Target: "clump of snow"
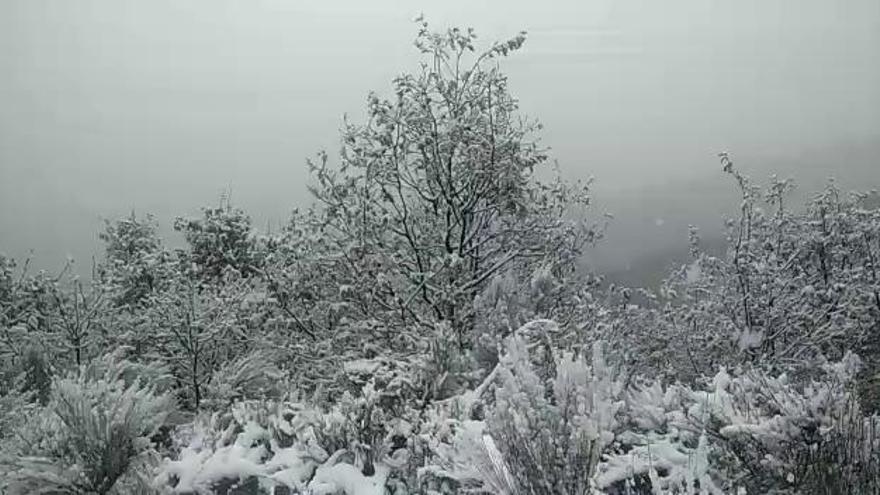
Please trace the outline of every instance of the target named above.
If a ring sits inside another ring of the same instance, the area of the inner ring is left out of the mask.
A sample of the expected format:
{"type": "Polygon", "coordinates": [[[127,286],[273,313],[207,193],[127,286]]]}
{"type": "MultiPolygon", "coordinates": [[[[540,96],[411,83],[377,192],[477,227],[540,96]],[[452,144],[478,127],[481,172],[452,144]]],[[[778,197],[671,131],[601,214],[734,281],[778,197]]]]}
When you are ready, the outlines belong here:
{"type": "Polygon", "coordinates": [[[281,407],[267,414],[254,404],[240,403],[227,415],[216,414],[196,421],[189,430],[180,432],[180,438],[184,444],[175,459],[166,459],[156,480],[157,484],[169,487],[173,493],[213,493],[213,486],[229,481],[242,482],[250,478],[256,478],[260,485],[269,490],[278,484],[299,491],[303,491],[316,469],[329,456],[316,444],[313,432],[303,426],[297,412],[303,412],[297,407],[281,407]]]}

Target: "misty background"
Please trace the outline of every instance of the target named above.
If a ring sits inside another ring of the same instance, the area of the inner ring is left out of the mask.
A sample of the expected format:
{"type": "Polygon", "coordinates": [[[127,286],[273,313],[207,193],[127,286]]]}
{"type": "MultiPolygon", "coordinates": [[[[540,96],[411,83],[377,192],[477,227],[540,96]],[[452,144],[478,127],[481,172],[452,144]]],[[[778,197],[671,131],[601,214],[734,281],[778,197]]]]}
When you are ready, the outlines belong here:
{"type": "Polygon", "coordinates": [[[709,239],[721,235],[722,218],[738,204],[734,183],[721,173],[716,154],[729,150],[740,169],[762,181],[772,173],[796,178],[802,195],[814,190],[833,174],[844,189],[880,187],[880,3],[876,0],[684,0],[530,1],[280,0],[236,1],[0,0],[0,251],[22,260],[32,252],[33,267],[58,270],[71,255],[84,276],[102,247],[97,237],[104,220],[134,212],[155,214],[168,244],[176,244],[170,225],[175,215],[197,215],[201,206],[216,205],[221,194],[230,191],[233,203],[253,216],[256,229],[278,228],[293,207],[308,204],[306,158],[325,148],[334,157],[343,113],[360,120],[368,91],[386,92],[394,75],[415,69],[418,55],[411,43],[417,30],[411,20],[422,12],[435,29],[454,25],[474,27],[485,44],[529,31],[525,48],[502,64],[524,112],[546,125],[542,137],[567,179],[595,177],[595,214],[614,213],[606,239],[590,253],[588,263],[618,279],[632,283],[652,280],[666,263],[686,253],[687,224],[698,224],[709,239]]]}

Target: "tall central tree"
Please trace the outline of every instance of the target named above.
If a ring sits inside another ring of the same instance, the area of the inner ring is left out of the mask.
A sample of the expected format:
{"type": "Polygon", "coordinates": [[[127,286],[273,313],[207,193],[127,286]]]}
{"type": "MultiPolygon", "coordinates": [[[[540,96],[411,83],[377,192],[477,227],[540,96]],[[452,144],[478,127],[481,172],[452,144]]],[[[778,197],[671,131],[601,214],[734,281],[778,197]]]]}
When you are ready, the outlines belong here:
{"type": "Polygon", "coordinates": [[[344,123],[339,164],[333,167],[326,153],[309,162],[315,183],[311,188],[317,205],[293,218],[288,230],[290,251],[283,261],[289,282],[275,284],[280,300],[287,302],[303,330],[337,335],[341,326],[358,325],[392,347],[411,345],[414,331],[433,331],[439,325],[450,330],[460,349],[471,347],[475,298],[495,277],[514,275],[514,280],[527,281],[537,270],[562,277],[572,273],[583,247],[598,235],[577,213],[589,203],[587,184],[538,181],[535,172],[549,161],[535,135],[541,125],[520,115],[498,61],[522,47],[526,33],[477,53],[474,31],[456,29],[434,34],[421,19],[415,45],[424,57],[418,71],[395,78],[390,99],[370,93],[365,124],[344,123]],[[331,301],[322,309],[313,301],[331,301]]]}

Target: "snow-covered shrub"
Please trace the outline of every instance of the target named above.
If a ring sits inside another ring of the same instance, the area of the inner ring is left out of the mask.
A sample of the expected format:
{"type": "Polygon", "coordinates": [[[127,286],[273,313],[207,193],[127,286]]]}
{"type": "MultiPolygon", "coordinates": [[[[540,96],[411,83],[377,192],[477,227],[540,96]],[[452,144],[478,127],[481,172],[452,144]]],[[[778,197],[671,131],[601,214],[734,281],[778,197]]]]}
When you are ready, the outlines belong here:
{"type": "Polygon", "coordinates": [[[876,493],[879,437],[876,418],[864,416],[852,391],[853,378],[858,370],[858,360],[850,355],[838,363],[821,365],[810,379],[794,381],[784,374],[774,376],[757,370],[734,373],[721,369],[703,391],[678,384],[664,386],[658,381],[637,384],[628,390],[619,430],[598,468],[597,485],[610,493],[647,493],[658,490],[680,493],[732,493],[741,488],[751,493],[876,493]]]}
{"type": "Polygon", "coordinates": [[[21,425],[11,438],[6,439],[0,459],[0,486],[9,493],[123,493],[121,486],[136,486],[137,478],[147,475],[154,451],[152,438],[175,409],[175,402],[169,393],[163,392],[165,371],[160,368],[128,362],[115,355],[108,355],[90,363],[68,377],[53,380],[49,403],[21,425]]]}
{"type": "MultiPolygon", "coordinates": [[[[384,490],[386,486],[406,486],[415,471],[408,463],[412,425],[407,419],[415,417],[414,406],[421,397],[414,392],[419,370],[417,364],[378,357],[345,362],[339,374],[343,393],[334,393],[327,408],[276,399],[249,400],[240,397],[231,402],[216,401],[216,412],[200,414],[194,423],[179,428],[175,435],[177,444],[164,464],[157,482],[166,489],[176,493],[209,493],[234,487],[270,493],[277,487],[314,493],[373,493],[352,490],[356,487],[384,490]]],[[[248,360],[242,364],[246,368],[258,367],[258,363],[248,360]]],[[[229,370],[230,375],[251,375],[243,371],[229,370]]],[[[320,392],[314,395],[323,401],[329,400],[320,392]]]]}
{"type": "Polygon", "coordinates": [[[420,486],[426,493],[449,494],[464,492],[508,494],[517,493],[516,482],[508,464],[504,459],[491,435],[488,434],[485,421],[466,420],[462,421],[449,421],[442,436],[433,437],[432,450],[440,461],[438,464],[428,464],[420,468],[418,472],[420,486]]]}
{"type": "Polygon", "coordinates": [[[351,467],[335,468],[335,471],[353,469],[370,479],[372,484],[376,484],[378,479],[383,479],[382,484],[407,485],[413,481],[407,470],[415,412],[406,408],[397,396],[376,389],[375,381],[370,380],[357,397],[347,392],[324,414],[319,418],[315,426],[315,433],[321,446],[334,453],[336,459],[344,453],[349,459],[344,463],[351,467]]]}
{"type": "Polygon", "coordinates": [[[22,374],[7,381],[6,390],[0,391],[0,442],[15,434],[22,424],[26,423],[28,418],[41,408],[36,399],[34,392],[25,389],[25,375],[22,374]]]}
{"type": "Polygon", "coordinates": [[[7,377],[14,376],[23,371],[20,366],[22,358],[35,343],[42,344],[42,349],[53,350],[53,346],[58,343],[58,338],[52,335],[56,306],[54,298],[58,289],[56,279],[43,272],[29,274],[27,259],[19,269],[15,260],[0,253],[0,336],[0,371],[7,377]]]}
{"type": "Polygon", "coordinates": [[[794,465],[799,468],[794,475],[797,485],[813,493],[838,494],[836,493],[869,494],[880,492],[880,419],[876,416],[864,417],[857,401],[850,400],[848,410],[842,411],[842,416],[836,419],[820,438],[808,448],[799,448],[795,454],[794,465]]]}
{"type": "Polygon", "coordinates": [[[193,423],[180,427],[175,433],[175,444],[172,457],[165,459],[156,478],[157,488],[173,493],[210,494],[237,486],[247,486],[271,494],[277,485],[293,490],[304,490],[317,467],[330,456],[318,445],[313,433],[312,424],[319,416],[317,412],[294,402],[262,401],[242,401],[231,405],[227,411],[199,415],[193,423]]]}
{"type": "Polygon", "coordinates": [[[279,398],[283,395],[284,375],[274,364],[274,356],[266,352],[254,351],[228,363],[214,372],[205,387],[204,406],[209,409],[214,410],[224,408],[238,400],[269,398],[279,398]]]}
{"type": "Polygon", "coordinates": [[[338,391],[342,392],[335,395],[324,394],[325,398],[336,403],[346,391],[350,396],[359,397],[369,392],[378,406],[395,414],[404,412],[409,405],[423,397],[425,393],[423,381],[425,370],[421,369],[427,360],[418,355],[407,358],[396,359],[379,354],[379,349],[373,348],[366,351],[370,357],[348,360],[342,363],[338,391]]]}
{"type": "Polygon", "coordinates": [[[695,402],[695,393],[689,388],[679,385],[663,386],[659,380],[648,381],[639,378],[627,389],[614,442],[609,444],[597,469],[596,486],[611,494],[668,493],[723,493],[713,478],[718,467],[710,463],[710,453],[714,462],[714,446],[698,424],[692,421],[689,411],[695,402]]]}
{"type": "Polygon", "coordinates": [[[166,459],[156,480],[157,486],[168,492],[207,494],[234,488],[248,489],[250,493],[273,493],[278,486],[297,493],[358,495],[365,494],[384,494],[386,485],[395,485],[392,474],[406,466],[407,451],[395,449],[395,435],[408,434],[406,427],[392,428],[394,421],[380,421],[382,415],[369,407],[368,402],[347,396],[331,411],[324,411],[295,402],[275,401],[241,401],[232,405],[228,411],[200,415],[195,422],[177,429],[174,455],[166,459]]]}
{"type": "Polygon", "coordinates": [[[591,293],[599,280],[580,273],[567,270],[567,266],[549,264],[535,268],[531,273],[519,273],[509,270],[492,278],[483,291],[474,297],[474,356],[476,363],[485,369],[492,369],[497,363],[506,338],[525,325],[538,321],[553,321],[552,327],[542,328],[542,338],[557,348],[583,345],[583,335],[579,335],[578,323],[589,320],[596,310],[591,293]]]}
{"type": "Polygon", "coordinates": [[[604,361],[600,344],[595,346],[591,365],[580,355],[565,352],[552,356],[550,372],[544,377],[534,362],[538,345],[529,345],[526,338],[519,332],[507,340],[507,348],[499,364],[494,404],[488,407],[485,422],[461,421],[454,423],[452,442],[437,449],[443,470],[433,469],[430,474],[449,477],[466,486],[477,481],[494,493],[576,494],[587,493],[604,448],[613,440],[617,414],[622,405],[622,385],[604,361]]]}
{"type": "Polygon", "coordinates": [[[863,415],[858,405],[858,398],[853,392],[854,379],[859,368],[859,360],[849,353],[841,362],[819,366],[816,375],[801,383],[791,381],[787,375],[772,376],[755,372],[732,376],[723,371],[716,376],[711,389],[704,397],[696,396],[697,402],[689,413],[692,418],[703,418],[703,426],[718,437],[721,445],[744,473],[742,480],[751,490],[769,490],[817,493],[830,488],[827,483],[833,480],[850,493],[875,493],[880,486],[876,482],[880,436],[874,428],[877,420],[863,415]]]}
{"type": "Polygon", "coordinates": [[[586,492],[604,446],[612,440],[615,417],[621,404],[617,399],[621,388],[605,367],[598,345],[594,353],[592,367],[582,357],[564,353],[556,359],[555,375],[544,381],[535,371],[524,341],[514,337],[509,342],[495,396],[496,402],[487,419],[490,434],[495,437],[501,451],[512,468],[518,487],[530,493],[578,494],[586,492]]]}
{"type": "Polygon", "coordinates": [[[260,259],[256,254],[256,239],[252,232],[251,219],[244,211],[233,206],[229,197],[224,195],[217,206],[202,208],[202,215],[198,218],[175,218],[174,229],[182,233],[188,244],[187,257],[193,273],[199,277],[207,279],[213,278],[218,279],[224,277],[225,272],[231,269],[244,277],[252,275],[259,269],[260,259]]]}
{"type": "Polygon", "coordinates": [[[48,402],[52,380],[50,367],[45,358],[34,346],[23,351],[23,357],[7,369],[0,368],[0,441],[14,434],[22,423],[26,422],[28,418],[48,402]]]}
{"type": "Polygon", "coordinates": [[[877,195],[857,194],[845,195],[831,182],[800,209],[788,204],[792,181],[772,179],[766,188],[760,188],[735,168],[728,155],[721,156],[724,170],[735,180],[742,198],[737,217],[727,221],[726,252],[718,257],[701,248],[696,230],[691,231],[691,256],[688,262],[671,273],[656,295],[650,295],[637,305],[625,295],[634,292],[627,289],[610,297],[594,325],[598,337],[607,340],[616,359],[622,356],[636,373],[658,373],[693,384],[702,376],[714,374],[718,366],[758,365],[774,373],[807,368],[817,358],[841,359],[848,349],[864,357],[863,408],[873,408],[876,400],[866,400],[880,392],[876,378],[880,364],[880,272],[880,209],[876,205],[877,195]]]}
{"type": "Polygon", "coordinates": [[[427,349],[419,358],[413,367],[416,375],[414,382],[417,396],[416,401],[426,402],[446,399],[467,389],[483,371],[475,361],[473,352],[463,352],[451,344],[455,338],[450,326],[442,322],[437,325],[436,333],[427,339],[427,349]]]}
{"type": "Polygon", "coordinates": [[[47,361],[46,355],[36,347],[33,346],[25,350],[23,358],[21,362],[23,383],[21,385],[23,391],[32,392],[35,400],[44,405],[47,403],[51,389],[52,377],[51,365],[47,361]]]}
{"type": "Polygon", "coordinates": [[[248,308],[245,301],[251,293],[249,282],[231,268],[221,274],[215,285],[200,284],[184,273],[172,280],[167,289],[149,296],[139,331],[150,338],[142,343],[144,353],[159,360],[169,368],[178,385],[178,396],[188,409],[196,410],[202,407],[202,402],[209,390],[211,380],[214,374],[235,364],[227,376],[252,369],[246,357],[256,347],[247,331],[243,315],[248,308]]]}
{"type": "Polygon", "coordinates": [[[96,274],[97,281],[115,308],[128,309],[142,307],[151,293],[164,288],[170,277],[174,275],[171,254],[166,250],[158,233],[159,227],[153,216],[149,215],[138,217],[133,211],[129,216],[117,219],[115,221],[105,220],[105,226],[98,236],[103,242],[105,250],[103,259],[96,267],[96,274]]]}

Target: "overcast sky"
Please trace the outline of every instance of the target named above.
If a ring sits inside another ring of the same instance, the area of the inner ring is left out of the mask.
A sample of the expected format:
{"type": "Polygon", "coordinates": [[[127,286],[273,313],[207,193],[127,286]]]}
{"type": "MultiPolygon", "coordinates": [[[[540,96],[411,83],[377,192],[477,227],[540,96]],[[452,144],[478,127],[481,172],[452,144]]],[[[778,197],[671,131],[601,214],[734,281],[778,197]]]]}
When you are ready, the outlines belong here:
{"type": "Polygon", "coordinates": [[[154,213],[166,229],[175,215],[194,214],[226,190],[262,224],[283,221],[291,208],[307,201],[304,159],[322,148],[335,151],[342,114],[360,116],[367,91],[388,89],[392,77],[415,66],[413,18],[422,11],[435,27],[474,26],[484,42],[529,31],[526,47],[504,65],[524,111],[545,123],[544,140],[568,177],[596,177],[599,206],[619,213],[603,259],[616,266],[681,236],[687,222],[718,224],[722,201],[732,197],[718,169],[715,153],[729,149],[745,168],[763,179],[774,169],[811,184],[830,174],[859,187],[880,186],[880,21],[878,0],[644,0],[572,1],[252,0],[0,0],[0,250],[20,258],[33,248],[39,267],[56,267],[70,253],[86,266],[98,247],[96,236],[102,221],[133,210],[154,213]]]}

